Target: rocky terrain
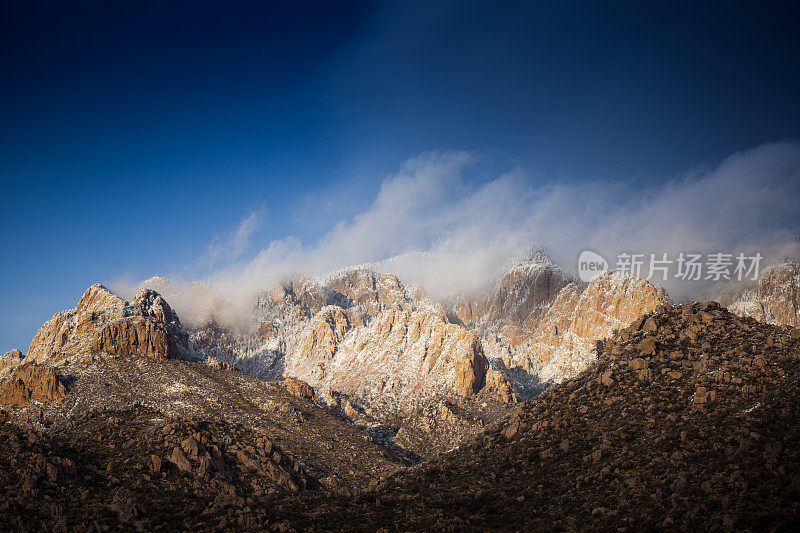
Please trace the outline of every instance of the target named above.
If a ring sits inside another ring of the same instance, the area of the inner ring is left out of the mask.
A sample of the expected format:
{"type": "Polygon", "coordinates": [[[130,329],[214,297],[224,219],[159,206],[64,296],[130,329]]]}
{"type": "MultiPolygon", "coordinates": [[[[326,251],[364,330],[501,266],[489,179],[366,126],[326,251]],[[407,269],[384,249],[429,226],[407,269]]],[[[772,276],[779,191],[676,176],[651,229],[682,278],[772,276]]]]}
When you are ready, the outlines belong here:
{"type": "Polygon", "coordinates": [[[266,384],[223,365],[125,355],[58,365],[60,379],[69,383],[65,395],[4,411],[0,435],[3,528],[9,530],[277,530],[468,530],[657,529],[792,530],[800,523],[800,429],[796,417],[800,395],[800,331],[736,316],[713,302],[654,309],[597,345],[598,359],[579,375],[554,386],[451,451],[419,467],[401,468],[402,460],[313,402],[315,391],[302,381],[266,384]]]}
{"type": "Polygon", "coordinates": [[[187,351],[186,336],[175,313],[161,296],[153,290],[140,290],[131,301],[124,300],[100,285],[93,285],[85,293],[74,310],[57,313],[52,319],[43,325],[34,337],[26,355],[26,361],[40,362],[57,360],[66,356],[95,353],[105,353],[117,355],[143,355],[160,358],[179,358],[187,351]]]}
{"type": "Polygon", "coordinates": [[[784,261],[765,270],[757,285],[734,294],[727,309],[714,302],[675,306],[663,290],[637,278],[609,272],[584,285],[574,283],[544,258],[512,266],[487,295],[439,304],[391,275],[353,268],[318,279],[295,277],[258,295],[244,316],[207,284],[179,291],[163,278],[149,280],[180,306],[190,305],[188,329],[163,296],[146,285],[127,300],[98,285],[89,288],[73,310],[58,313],[37,332],[26,354],[14,349],[0,358],[0,513],[5,530],[325,530],[692,529],[700,522],[721,529],[791,529],[798,524],[800,486],[797,411],[800,330],[796,329],[798,264],[784,261]]]}
{"type": "Polygon", "coordinates": [[[521,404],[513,415],[459,448],[420,468],[398,472],[371,492],[355,499],[323,498],[311,494],[293,499],[283,515],[300,529],[320,527],[312,516],[325,515],[324,529],[363,527],[408,530],[698,530],[795,530],[800,523],[800,429],[795,413],[800,412],[800,332],[739,318],[712,302],[663,309],[646,315],[602,344],[599,360],[576,377],[555,386],[537,398],[521,404]]]}
{"type": "Polygon", "coordinates": [[[98,409],[85,413],[57,432],[21,429],[5,422],[0,429],[0,445],[5,452],[0,462],[0,479],[5,487],[0,512],[5,519],[0,527],[10,531],[104,531],[109,529],[169,531],[214,529],[218,526],[254,530],[267,526],[266,501],[279,495],[315,488],[316,480],[310,477],[301,463],[288,455],[267,436],[242,425],[168,417],[157,411],[137,404],[121,410],[98,409]]]}
{"type": "Polygon", "coordinates": [[[749,316],[768,323],[796,327],[800,326],[800,263],[793,261],[785,261],[769,266],[762,271],[755,287],[747,289],[730,303],[729,308],[738,315],[749,316]]]}

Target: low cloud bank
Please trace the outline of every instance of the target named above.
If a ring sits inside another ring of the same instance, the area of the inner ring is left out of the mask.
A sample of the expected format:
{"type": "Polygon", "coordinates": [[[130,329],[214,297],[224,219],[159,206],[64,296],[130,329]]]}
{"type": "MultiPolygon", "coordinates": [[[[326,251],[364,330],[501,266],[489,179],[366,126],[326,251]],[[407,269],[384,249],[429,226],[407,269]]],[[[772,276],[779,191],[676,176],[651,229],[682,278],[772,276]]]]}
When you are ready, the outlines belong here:
{"type": "MultiPolygon", "coordinates": [[[[618,253],[665,254],[674,259],[680,253],[762,253],[763,265],[786,256],[797,257],[797,236],[800,230],[800,142],[779,142],[733,154],[712,171],[690,172],[664,183],[643,188],[627,182],[552,183],[540,187],[532,183],[521,168],[491,173],[483,168],[481,156],[463,152],[429,152],[410,159],[399,172],[383,181],[375,200],[352,219],[340,221],[313,246],[291,237],[275,241],[245,261],[239,258],[258,226],[258,214],[246,214],[240,228],[231,234],[230,243],[217,237],[207,251],[214,263],[224,263],[206,279],[237,306],[246,305],[255,292],[294,272],[317,275],[356,264],[376,262],[379,269],[393,272],[406,282],[419,282],[432,296],[440,298],[487,284],[514,256],[536,241],[567,271],[576,274],[578,254],[588,248],[601,254],[614,266],[618,253]]],[[[671,276],[667,281],[658,280],[676,299],[689,298],[700,290],[702,283],[687,283],[671,276]]]]}

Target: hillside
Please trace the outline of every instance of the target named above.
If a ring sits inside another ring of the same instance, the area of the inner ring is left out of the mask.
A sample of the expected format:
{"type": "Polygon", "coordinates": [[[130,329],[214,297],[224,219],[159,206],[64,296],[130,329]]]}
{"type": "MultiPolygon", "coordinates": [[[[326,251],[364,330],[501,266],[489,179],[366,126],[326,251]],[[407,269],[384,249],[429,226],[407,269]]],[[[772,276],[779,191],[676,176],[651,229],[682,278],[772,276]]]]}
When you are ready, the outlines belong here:
{"type": "Polygon", "coordinates": [[[413,530],[555,530],[618,529],[636,531],[652,529],[791,530],[800,525],[800,427],[796,416],[800,409],[800,333],[739,318],[711,303],[681,306],[648,315],[603,344],[600,361],[582,374],[519,406],[515,414],[467,444],[424,467],[398,473],[373,492],[353,502],[310,497],[296,500],[289,517],[302,528],[312,527],[311,513],[325,516],[326,527],[382,526],[413,530]]]}
{"type": "MultiPolygon", "coordinates": [[[[261,329],[262,340],[295,335],[292,353],[281,355],[281,379],[263,380],[198,349],[197,336],[214,328],[213,353],[238,345],[220,342],[242,332],[218,323],[187,331],[167,300],[145,287],[128,301],[97,285],[89,288],[74,309],[57,313],[34,337],[27,355],[14,350],[0,358],[0,512],[3,530],[236,530],[476,530],[694,529],[699,522],[724,529],[791,529],[800,523],[800,430],[795,413],[800,412],[800,331],[761,314],[757,319],[732,304],[733,313],[713,302],[675,306],[661,289],[638,279],[608,271],[584,287],[569,282],[539,311],[532,337],[514,348],[501,335],[451,322],[444,310],[392,277],[347,270],[320,282],[302,277],[273,291],[253,312],[275,312],[274,329],[261,329]],[[557,369],[543,393],[521,403],[519,375],[542,376],[557,369]]],[[[764,309],[793,311],[791,268],[768,269],[759,297],[764,309]]],[[[213,288],[196,286],[194,294],[213,294],[213,288]]]]}

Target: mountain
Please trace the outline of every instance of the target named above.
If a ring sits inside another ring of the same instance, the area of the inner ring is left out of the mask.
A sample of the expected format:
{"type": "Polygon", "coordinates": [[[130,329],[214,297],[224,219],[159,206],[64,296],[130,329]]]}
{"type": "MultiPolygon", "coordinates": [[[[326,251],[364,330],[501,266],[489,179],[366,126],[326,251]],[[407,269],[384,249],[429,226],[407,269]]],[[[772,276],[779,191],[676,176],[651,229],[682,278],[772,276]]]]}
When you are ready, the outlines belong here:
{"type": "Polygon", "coordinates": [[[471,297],[489,310],[466,322],[453,316],[453,301],[442,305],[391,275],[357,268],[316,279],[297,275],[258,294],[246,310],[235,307],[210,285],[196,284],[180,290],[163,278],[147,281],[168,293],[171,302],[146,285],[127,301],[98,285],[89,288],[73,310],[58,313],[36,333],[27,354],[12,350],[0,359],[0,530],[126,529],[261,530],[377,528],[412,530],[557,529],[690,529],[699,523],[723,524],[725,529],[791,528],[798,523],[797,495],[800,483],[796,419],[800,330],[769,321],[789,320],[796,270],[782,265],[766,270],[757,292],[764,320],[734,314],[714,303],[675,306],[663,290],[634,277],[608,271],[584,286],[573,282],[540,256],[526,264],[514,263],[485,294],[471,297]],[[515,323],[522,337],[506,334],[515,323]]]}
{"type": "MultiPolygon", "coordinates": [[[[573,282],[565,284],[548,305],[541,304],[533,329],[515,345],[503,334],[485,334],[482,338],[487,356],[496,368],[507,377],[519,399],[527,399],[541,392],[544,383],[561,381],[572,377],[587,367],[596,356],[593,352],[596,342],[612,334],[614,330],[628,325],[642,314],[671,304],[671,300],[664,290],[636,277],[610,271],[594,279],[584,288],[573,282]]],[[[566,279],[559,275],[557,279],[566,279]]]]}
{"type": "MultiPolygon", "coordinates": [[[[609,273],[587,285],[578,286],[539,249],[533,249],[508,265],[507,269],[487,291],[436,304],[418,286],[405,286],[396,276],[360,267],[349,268],[318,278],[296,275],[256,295],[249,311],[249,321],[237,328],[230,312],[234,308],[209,287],[190,287],[187,295],[175,294],[176,302],[194,302],[186,314],[196,318],[200,309],[209,319],[189,331],[189,346],[194,358],[215,357],[255,376],[267,379],[298,378],[318,389],[320,400],[365,428],[382,428],[414,453],[424,456],[442,452],[497,420],[516,401],[535,396],[551,382],[574,376],[592,360],[594,343],[648,311],[670,302],[666,294],[645,281],[609,273]]],[[[174,290],[164,278],[155,278],[143,286],[174,290]]]]}
{"type": "Polygon", "coordinates": [[[160,295],[153,290],[141,289],[131,301],[124,300],[101,285],[94,285],[86,291],[75,309],[58,313],[41,327],[34,337],[26,355],[26,360],[38,362],[57,360],[66,356],[93,353],[104,353],[124,355],[143,355],[161,358],[178,358],[187,351],[187,339],[177,315],[160,295]]]}
{"type": "Polygon", "coordinates": [[[659,309],[644,316],[602,344],[599,360],[577,376],[552,387],[548,392],[519,406],[515,413],[468,443],[420,468],[398,471],[372,491],[356,499],[325,498],[309,494],[291,500],[280,514],[299,529],[315,529],[321,516],[327,529],[385,528],[405,530],[663,530],[795,530],[800,523],[797,500],[800,489],[800,429],[795,418],[800,406],[800,332],[740,318],[712,302],[659,309]]]}
{"type": "Polygon", "coordinates": [[[767,323],[797,327],[800,323],[800,263],[796,261],[784,261],[765,268],[760,274],[756,288],[747,290],[742,294],[729,306],[732,311],[742,316],[750,316],[767,323]]]}

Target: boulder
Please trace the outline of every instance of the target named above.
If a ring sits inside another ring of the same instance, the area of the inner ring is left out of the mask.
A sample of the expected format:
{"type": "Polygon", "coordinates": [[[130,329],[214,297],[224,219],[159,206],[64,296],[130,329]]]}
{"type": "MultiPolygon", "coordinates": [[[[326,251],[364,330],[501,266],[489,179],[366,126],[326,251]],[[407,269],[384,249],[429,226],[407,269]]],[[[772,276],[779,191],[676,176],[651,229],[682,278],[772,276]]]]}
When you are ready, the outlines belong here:
{"type": "Polygon", "coordinates": [[[314,401],[315,397],[314,389],[307,383],[301,380],[290,378],[283,381],[284,388],[292,395],[299,398],[311,401],[314,401]]]}

